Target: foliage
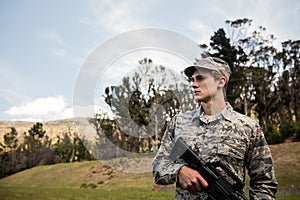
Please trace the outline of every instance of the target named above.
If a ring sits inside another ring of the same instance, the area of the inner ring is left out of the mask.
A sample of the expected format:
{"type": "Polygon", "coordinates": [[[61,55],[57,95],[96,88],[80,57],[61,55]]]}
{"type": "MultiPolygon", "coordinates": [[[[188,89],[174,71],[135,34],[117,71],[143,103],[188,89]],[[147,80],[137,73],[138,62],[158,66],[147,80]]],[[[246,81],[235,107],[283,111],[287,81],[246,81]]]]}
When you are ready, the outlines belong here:
{"type": "Polygon", "coordinates": [[[300,96],[300,40],[294,41],[290,40],[282,42],[282,50],[276,49],[272,44],[275,39],[274,35],[270,35],[266,34],[266,28],[261,26],[250,34],[248,33],[252,22],[251,19],[244,18],[231,21],[227,19],[226,24],[228,25],[226,33],[222,27],[215,32],[211,39],[210,46],[203,44],[199,46],[205,49],[204,55],[215,56],[224,59],[231,66],[232,74],[228,87],[227,94],[227,99],[237,111],[257,119],[265,133],[269,143],[276,143],[284,141],[291,132],[298,133],[296,130],[287,130],[292,128],[291,124],[299,124],[300,118],[300,108],[299,104],[300,96]],[[289,124],[290,128],[283,126],[285,123],[289,124]]]}
{"type": "Polygon", "coordinates": [[[97,188],[97,185],[93,183],[86,184],[88,183],[82,183],[80,186],[80,188],[85,189],[90,188],[95,189],[93,188],[97,188]]]}
{"type": "MultiPolygon", "coordinates": [[[[139,61],[139,65],[133,73],[123,77],[121,84],[116,86],[106,87],[104,96],[105,101],[110,107],[116,116],[113,120],[106,117],[99,117],[98,121],[93,120],[89,121],[95,126],[97,132],[103,131],[108,139],[122,149],[132,152],[147,152],[156,151],[163,134],[166,125],[174,115],[183,110],[192,109],[194,105],[192,96],[188,96],[187,82],[177,74],[161,65],[155,65],[151,59],[146,58],[139,61]]],[[[101,139],[100,133],[98,146],[105,145],[99,143],[101,139]]]]}
{"type": "Polygon", "coordinates": [[[17,137],[18,133],[14,127],[11,127],[11,131],[7,133],[3,136],[4,142],[4,144],[0,143],[0,152],[5,152],[10,150],[11,149],[15,149],[18,145],[18,141],[17,137]]]}
{"type": "Polygon", "coordinates": [[[284,140],[286,139],[294,136],[294,140],[299,140],[300,130],[300,124],[299,122],[284,120],[281,125],[280,128],[280,134],[284,140]]]}
{"type": "Polygon", "coordinates": [[[82,183],[80,187],[80,188],[84,188],[84,189],[88,188],[88,185],[86,183],[82,183]]]}
{"type": "Polygon", "coordinates": [[[96,185],[97,184],[92,183],[88,184],[88,187],[92,188],[96,188],[98,186],[96,185]]]}
{"type": "MultiPolygon", "coordinates": [[[[236,111],[257,119],[264,132],[269,143],[276,143],[283,142],[287,137],[288,128],[283,125],[287,122],[291,124],[298,124],[300,120],[300,58],[300,40],[293,41],[289,40],[282,42],[282,48],[278,49],[273,46],[273,41],[276,39],[274,35],[267,33],[267,29],[261,25],[255,30],[251,32],[252,19],[242,18],[244,19],[230,20],[225,21],[228,29],[220,28],[214,32],[210,39],[209,45],[205,44],[198,45],[205,51],[200,57],[211,56],[218,57],[224,60],[230,65],[232,73],[227,89],[227,99],[236,111]]],[[[162,74],[162,77],[173,76],[166,71],[164,66],[160,66],[154,71],[149,70],[149,66],[153,66],[152,60],[147,58],[140,61],[140,65],[134,76],[128,76],[123,78],[122,83],[118,86],[106,87],[104,97],[106,102],[117,117],[114,119],[99,121],[99,128],[105,130],[106,135],[123,149],[135,152],[157,150],[164,128],[158,129],[150,126],[154,119],[151,115],[153,105],[161,105],[165,112],[155,114],[163,116],[160,120],[156,121],[157,127],[164,127],[177,112],[191,109],[196,107],[191,102],[192,97],[188,95],[184,97],[176,95],[180,90],[187,94],[188,86],[183,84],[179,87],[168,90],[164,87],[164,79],[157,81],[152,78],[156,74],[162,74]],[[141,141],[140,137],[150,133],[155,133],[155,136],[146,142],[141,141]],[[125,134],[129,132],[135,132],[138,134],[134,138],[125,134]],[[125,147],[122,141],[126,141],[127,146],[125,147]],[[146,69],[146,72],[140,73],[142,69],[146,69]],[[136,130],[136,125],[142,128],[136,130]],[[121,124],[120,118],[124,120],[121,124]],[[142,145],[147,144],[147,147],[142,145]]],[[[299,137],[298,130],[292,130],[298,139],[299,137]]]]}
{"type": "Polygon", "coordinates": [[[89,153],[85,148],[82,142],[77,135],[70,137],[70,133],[64,135],[64,139],[57,136],[57,142],[55,143],[47,136],[42,123],[38,122],[31,127],[28,131],[23,133],[21,137],[23,142],[19,142],[18,137],[18,133],[14,127],[12,127],[10,132],[3,135],[4,139],[3,143],[0,143],[0,178],[4,177],[29,168],[40,165],[46,165],[58,163],[63,162],[72,162],[84,160],[91,160],[93,159],[89,153]]]}
{"type": "Polygon", "coordinates": [[[265,135],[266,139],[268,142],[268,144],[277,144],[282,142],[283,140],[282,136],[276,125],[272,124],[269,124],[267,127],[266,132],[265,130],[265,135]]]}
{"type": "Polygon", "coordinates": [[[243,90],[243,85],[245,84],[246,78],[243,72],[243,68],[239,67],[241,62],[242,64],[248,60],[245,57],[242,49],[238,49],[230,44],[230,39],[226,37],[225,31],[221,27],[211,38],[210,48],[207,52],[208,56],[218,57],[222,59],[228,63],[231,68],[232,74],[227,89],[227,98],[229,102],[233,105],[234,109],[241,112],[243,110],[241,97],[240,95],[243,90]]]}

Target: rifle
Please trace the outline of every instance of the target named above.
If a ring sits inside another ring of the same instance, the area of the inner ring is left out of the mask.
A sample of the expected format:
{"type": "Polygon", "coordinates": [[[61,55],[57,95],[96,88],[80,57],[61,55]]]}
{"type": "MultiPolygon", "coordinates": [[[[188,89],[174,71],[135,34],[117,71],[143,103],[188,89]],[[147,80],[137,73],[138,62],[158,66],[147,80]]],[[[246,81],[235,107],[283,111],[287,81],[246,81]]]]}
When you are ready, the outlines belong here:
{"type": "Polygon", "coordinates": [[[190,167],[198,171],[208,183],[209,187],[205,190],[208,194],[208,200],[248,200],[244,196],[242,191],[243,187],[243,184],[238,177],[234,174],[220,161],[215,162],[211,163],[206,163],[192,150],[189,147],[182,139],[183,138],[178,138],[172,151],[169,157],[174,161],[180,159],[184,160],[188,165],[190,167]],[[234,184],[229,183],[215,168],[220,168],[233,180],[234,184]]]}

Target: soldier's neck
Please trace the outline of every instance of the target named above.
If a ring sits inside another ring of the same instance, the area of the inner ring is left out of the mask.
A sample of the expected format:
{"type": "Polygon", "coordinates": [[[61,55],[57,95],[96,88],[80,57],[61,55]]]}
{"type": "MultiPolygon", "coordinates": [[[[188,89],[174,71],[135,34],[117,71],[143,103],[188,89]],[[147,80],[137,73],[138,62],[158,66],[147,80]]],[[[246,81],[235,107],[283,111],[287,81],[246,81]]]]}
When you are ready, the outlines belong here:
{"type": "Polygon", "coordinates": [[[221,101],[217,101],[201,102],[201,104],[202,108],[205,114],[210,115],[215,115],[221,112],[226,106],[226,102],[223,100],[221,101]]]}

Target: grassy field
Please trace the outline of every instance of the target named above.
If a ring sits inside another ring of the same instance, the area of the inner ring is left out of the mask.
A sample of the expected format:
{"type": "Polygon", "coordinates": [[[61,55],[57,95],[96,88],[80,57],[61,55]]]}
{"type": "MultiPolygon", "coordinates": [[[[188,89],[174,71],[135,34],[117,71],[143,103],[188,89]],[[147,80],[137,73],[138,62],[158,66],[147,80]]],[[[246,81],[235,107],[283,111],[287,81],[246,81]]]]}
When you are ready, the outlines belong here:
{"type": "MultiPolygon", "coordinates": [[[[134,199],[174,199],[174,193],[172,190],[174,186],[167,187],[158,192],[153,191],[154,185],[152,179],[151,173],[134,174],[118,172],[108,167],[104,166],[98,161],[92,161],[90,162],[73,163],[67,164],[68,163],[45,166],[39,166],[13,175],[0,180],[0,199],[7,200],[35,199],[52,200],[56,199],[63,200],[78,200],[109,199],[113,200],[134,199]]],[[[299,143],[288,143],[284,144],[270,146],[274,157],[276,173],[279,184],[279,191],[276,199],[289,200],[293,200],[300,199],[300,147],[299,143]]]]}

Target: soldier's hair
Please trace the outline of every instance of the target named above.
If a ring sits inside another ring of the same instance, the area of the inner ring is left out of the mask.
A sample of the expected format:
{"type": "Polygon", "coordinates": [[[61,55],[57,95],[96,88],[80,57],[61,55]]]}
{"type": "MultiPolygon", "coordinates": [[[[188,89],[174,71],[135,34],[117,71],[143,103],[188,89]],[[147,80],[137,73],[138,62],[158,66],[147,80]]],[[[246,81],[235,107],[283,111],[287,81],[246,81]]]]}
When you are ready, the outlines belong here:
{"type": "MultiPolygon", "coordinates": [[[[220,72],[214,70],[210,71],[210,72],[215,79],[216,80],[218,80],[220,77],[225,76],[220,73],[220,72]]],[[[228,81],[226,77],[224,78],[226,78],[226,82],[223,88],[224,101],[225,100],[226,102],[226,91],[228,83],[228,81]]]]}

